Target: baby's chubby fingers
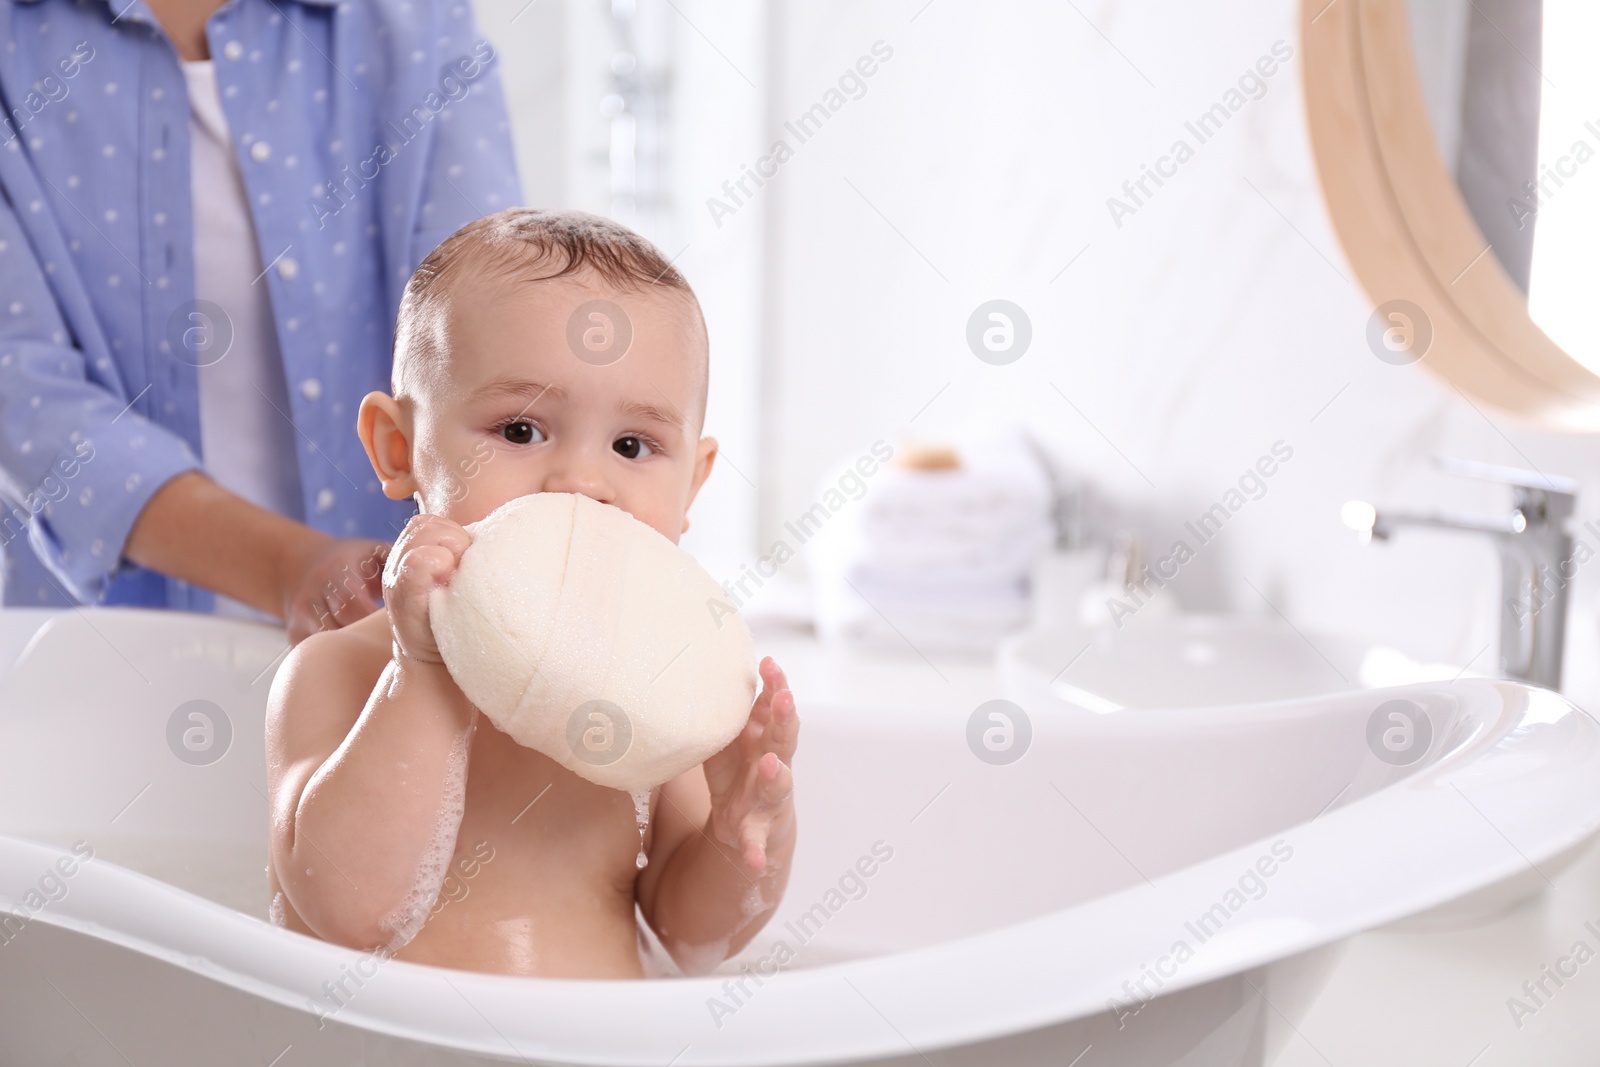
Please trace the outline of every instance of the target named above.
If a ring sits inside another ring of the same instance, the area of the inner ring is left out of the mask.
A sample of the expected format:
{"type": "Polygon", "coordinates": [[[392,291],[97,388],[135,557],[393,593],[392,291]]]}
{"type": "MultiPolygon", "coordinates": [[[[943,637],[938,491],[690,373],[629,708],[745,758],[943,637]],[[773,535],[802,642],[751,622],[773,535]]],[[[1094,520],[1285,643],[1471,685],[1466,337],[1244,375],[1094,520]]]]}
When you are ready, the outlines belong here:
{"type": "Polygon", "coordinates": [[[792,771],[775,754],[769,752],[752,767],[753,774],[750,785],[749,808],[741,824],[741,850],[746,863],[754,870],[760,871],[766,866],[766,853],[774,823],[783,818],[791,809],[793,786],[792,771]]]}
{"type": "Polygon", "coordinates": [[[393,581],[386,586],[386,599],[390,596],[403,602],[418,597],[426,597],[435,585],[453,573],[459,557],[443,545],[425,544],[413,547],[402,556],[394,566],[393,581]]]}
{"type": "Polygon", "coordinates": [[[791,764],[797,746],[799,723],[793,691],[789,689],[786,677],[775,661],[768,657],[762,664],[762,675],[767,684],[762,695],[765,701],[762,746],[765,751],[773,752],[786,764],[791,764]]]}
{"type": "Polygon", "coordinates": [[[775,687],[774,674],[781,675],[774,660],[769,656],[762,659],[758,665],[759,690],[751,709],[749,721],[764,727],[770,717],[770,704],[775,687]]]}
{"type": "Polygon", "coordinates": [[[472,536],[464,527],[450,519],[437,515],[424,513],[412,516],[388,552],[386,562],[386,579],[389,570],[412,549],[430,545],[437,545],[448,550],[457,558],[471,544],[472,536]]]}
{"type": "Polygon", "coordinates": [[[760,682],[760,690],[752,707],[748,722],[759,725],[764,732],[772,723],[772,703],[777,694],[787,690],[787,681],[785,675],[772,657],[768,656],[762,659],[758,665],[758,675],[760,682]]]}
{"type": "Polygon", "coordinates": [[[765,657],[758,666],[761,687],[742,730],[726,747],[706,760],[703,766],[712,801],[711,830],[718,841],[738,850],[747,866],[759,872],[767,865],[766,854],[775,823],[785,843],[793,830],[792,805],[793,779],[789,762],[796,748],[798,718],[785,675],[771,657],[765,657]]]}
{"type": "Polygon", "coordinates": [[[770,704],[776,687],[773,679],[776,666],[771,657],[764,657],[758,665],[759,690],[744,725],[735,741],[747,764],[756,760],[766,751],[765,737],[771,722],[770,704]]]}
{"type": "Polygon", "coordinates": [[[402,573],[410,570],[413,574],[412,581],[420,580],[414,575],[426,573],[436,578],[447,578],[462,554],[471,543],[471,535],[460,525],[439,516],[422,514],[412,517],[388,553],[383,574],[383,587],[386,599],[391,590],[400,583],[402,573]],[[425,563],[429,560],[446,562],[447,566],[441,569],[438,563],[425,563]]]}
{"type": "Polygon", "coordinates": [[[384,572],[384,598],[399,651],[414,659],[437,662],[440,656],[432,636],[428,607],[429,597],[435,587],[447,581],[457,566],[461,555],[471,543],[471,535],[456,523],[435,515],[419,515],[413,517],[389,553],[384,572]]]}
{"type": "Polygon", "coordinates": [[[769,752],[756,763],[753,787],[755,808],[771,811],[780,809],[789,801],[793,791],[793,776],[791,768],[774,752],[769,752]]]}

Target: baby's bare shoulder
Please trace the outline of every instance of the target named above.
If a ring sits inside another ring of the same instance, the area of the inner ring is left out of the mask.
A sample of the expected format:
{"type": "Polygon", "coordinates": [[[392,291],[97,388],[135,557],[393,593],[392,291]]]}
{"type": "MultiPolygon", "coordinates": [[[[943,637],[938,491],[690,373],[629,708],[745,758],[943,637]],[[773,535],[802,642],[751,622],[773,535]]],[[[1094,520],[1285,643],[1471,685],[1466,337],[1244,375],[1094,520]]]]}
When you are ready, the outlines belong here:
{"type": "Polygon", "coordinates": [[[317,685],[364,680],[370,689],[392,654],[391,633],[386,615],[381,609],[346,627],[316,632],[302,640],[291,650],[274,679],[274,689],[282,681],[294,689],[307,682],[317,685]]]}
{"type": "Polygon", "coordinates": [[[380,610],[349,626],[315,633],[293,646],[274,678],[269,696],[266,727],[270,761],[286,763],[326,755],[339,745],[357,720],[391,656],[390,630],[386,614],[380,610]]]}

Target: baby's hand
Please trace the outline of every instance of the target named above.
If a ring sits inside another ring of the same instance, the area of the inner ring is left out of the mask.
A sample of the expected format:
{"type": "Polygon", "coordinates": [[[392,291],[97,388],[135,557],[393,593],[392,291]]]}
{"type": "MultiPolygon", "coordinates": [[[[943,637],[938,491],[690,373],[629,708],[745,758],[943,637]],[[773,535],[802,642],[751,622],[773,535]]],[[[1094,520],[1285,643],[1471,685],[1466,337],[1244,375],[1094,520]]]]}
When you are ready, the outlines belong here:
{"type": "Polygon", "coordinates": [[[712,804],[710,818],[713,835],[723,845],[740,850],[747,865],[758,872],[766,866],[768,841],[783,840],[793,833],[792,772],[789,766],[796,748],[799,723],[792,693],[781,670],[769,656],[759,665],[764,687],[756,699],[745,727],[733,741],[703,764],[712,804]]]}
{"type": "Polygon", "coordinates": [[[447,583],[457,566],[461,555],[471,542],[471,535],[459,524],[437,515],[419,513],[411,519],[389,552],[383,576],[383,598],[393,632],[397,655],[403,655],[415,660],[436,663],[442,662],[432,631],[429,613],[429,596],[435,585],[447,583]]]}

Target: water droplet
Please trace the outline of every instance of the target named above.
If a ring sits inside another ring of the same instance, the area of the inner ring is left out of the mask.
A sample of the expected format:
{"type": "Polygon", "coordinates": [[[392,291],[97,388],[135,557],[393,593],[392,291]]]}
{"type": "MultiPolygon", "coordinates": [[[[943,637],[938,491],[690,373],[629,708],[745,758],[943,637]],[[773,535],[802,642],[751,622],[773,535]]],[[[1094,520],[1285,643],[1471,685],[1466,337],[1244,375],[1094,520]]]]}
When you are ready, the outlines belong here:
{"type": "Polygon", "coordinates": [[[633,800],[640,843],[640,850],[636,857],[636,869],[643,869],[647,864],[648,860],[644,850],[644,840],[650,817],[650,809],[651,789],[630,791],[633,800]]]}

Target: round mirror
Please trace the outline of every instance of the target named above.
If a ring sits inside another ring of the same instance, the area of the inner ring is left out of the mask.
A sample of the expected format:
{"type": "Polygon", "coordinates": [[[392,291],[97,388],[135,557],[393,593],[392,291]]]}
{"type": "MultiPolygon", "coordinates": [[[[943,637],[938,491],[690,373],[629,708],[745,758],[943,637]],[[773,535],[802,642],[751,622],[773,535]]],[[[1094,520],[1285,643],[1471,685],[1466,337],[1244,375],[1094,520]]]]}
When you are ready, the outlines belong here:
{"type": "Polygon", "coordinates": [[[1424,365],[1466,395],[1550,427],[1600,431],[1600,322],[1593,311],[1600,275],[1600,67],[1584,53],[1600,36],[1600,3],[1584,0],[1303,0],[1301,22],[1308,121],[1323,189],[1335,229],[1375,309],[1366,334],[1376,354],[1390,363],[1424,365]]]}
{"type": "Polygon", "coordinates": [[[1592,43],[1600,40],[1600,7],[1591,0],[1406,0],[1412,50],[1435,142],[1476,224],[1507,275],[1526,295],[1530,316],[1549,338],[1592,370],[1600,373],[1600,321],[1594,312],[1600,286],[1600,167],[1588,167],[1600,154],[1600,72],[1589,53],[1592,43]]]}

